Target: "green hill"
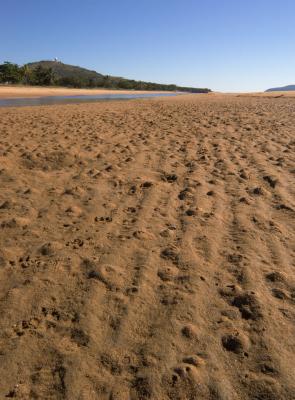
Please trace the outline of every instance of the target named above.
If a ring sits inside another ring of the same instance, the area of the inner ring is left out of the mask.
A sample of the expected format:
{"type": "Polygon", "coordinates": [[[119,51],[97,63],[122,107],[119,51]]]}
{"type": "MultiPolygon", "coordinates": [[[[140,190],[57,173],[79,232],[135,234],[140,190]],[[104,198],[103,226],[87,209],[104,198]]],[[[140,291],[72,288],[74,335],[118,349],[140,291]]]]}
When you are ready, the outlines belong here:
{"type": "Polygon", "coordinates": [[[100,86],[104,79],[103,75],[93,71],[77,66],[70,65],[66,64],[56,61],[40,61],[26,64],[27,67],[32,70],[35,70],[40,67],[44,69],[52,69],[53,77],[54,81],[62,86],[67,86],[71,84],[74,86],[100,86]]]}
{"type": "Polygon", "coordinates": [[[70,65],[57,61],[41,61],[29,63],[23,66],[6,62],[0,65],[0,83],[20,83],[32,85],[60,86],[84,88],[104,88],[115,89],[138,90],[173,91],[179,91],[197,93],[207,93],[212,90],[205,88],[183,87],[172,84],[162,84],[150,82],[132,80],[120,77],[105,75],[77,66],[70,65]]]}

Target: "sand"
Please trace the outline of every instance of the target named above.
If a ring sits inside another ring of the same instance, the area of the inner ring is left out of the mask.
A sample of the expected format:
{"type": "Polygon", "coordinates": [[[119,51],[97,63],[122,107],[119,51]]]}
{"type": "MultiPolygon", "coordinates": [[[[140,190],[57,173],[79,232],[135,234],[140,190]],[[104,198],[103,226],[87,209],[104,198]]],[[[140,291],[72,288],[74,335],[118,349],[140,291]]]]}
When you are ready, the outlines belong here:
{"type": "Polygon", "coordinates": [[[32,399],[103,400],[188,400],[197,399],[220,400],[290,400],[295,398],[295,332],[294,221],[295,217],[294,152],[295,98],[283,98],[192,95],[177,97],[77,105],[67,105],[0,109],[0,158],[1,162],[0,223],[1,250],[0,257],[0,369],[1,373],[0,398],[32,399]]]}
{"type": "MultiPolygon", "coordinates": [[[[50,96],[69,96],[86,95],[109,94],[118,94],[151,93],[151,91],[143,91],[121,90],[99,89],[78,89],[51,87],[45,87],[23,86],[11,86],[5,85],[0,87],[0,98],[26,98],[50,96]]],[[[161,91],[157,91],[156,93],[161,93],[161,91]]]]}

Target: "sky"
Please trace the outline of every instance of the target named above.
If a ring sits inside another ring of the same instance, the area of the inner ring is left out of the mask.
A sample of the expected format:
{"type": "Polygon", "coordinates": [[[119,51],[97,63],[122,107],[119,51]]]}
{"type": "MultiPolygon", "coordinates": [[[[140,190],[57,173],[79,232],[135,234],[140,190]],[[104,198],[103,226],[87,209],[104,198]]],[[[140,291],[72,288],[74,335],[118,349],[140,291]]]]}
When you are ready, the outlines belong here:
{"type": "Polygon", "coordinates": [[[262,91],[268,88],[295,83],[295,0],[106,0],[20,0],[8,1],[0,0],[0,63],[6,60],[20,64],[35,61],[52,59],[56,57],[63,62],[88,68],[104,74],[122,76],[127,78],[197,87],[207,87],[217,91],[262,91]]]}

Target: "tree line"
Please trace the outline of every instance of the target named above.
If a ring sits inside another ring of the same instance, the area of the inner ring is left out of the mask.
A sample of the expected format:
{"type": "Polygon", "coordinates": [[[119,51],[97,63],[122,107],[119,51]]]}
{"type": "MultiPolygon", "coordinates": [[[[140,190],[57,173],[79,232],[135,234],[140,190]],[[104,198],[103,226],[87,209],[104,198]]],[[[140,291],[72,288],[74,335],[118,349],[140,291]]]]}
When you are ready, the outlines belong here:
{"type": "Polygon", "coordinates": [[[49,86],[55,84],[54,72],[53,72],[52,68],[46,68],[39,66],[33,69],[29,68],[27,65],[21,66],[17,64],[6,61],[2,64],[0,64],[0,83],[15,84],[25,84],[30,85],[49,86]]]}
{"type": "Polygon", "coordinates": [[[56,74],[52,67],[47,67],[42,65],[38,65],[32,68],[28,65],[20,66],[17,64],[6,61],[2,64],[0,64],[0,84],[19,84],[43,86],[59,86],[75,88],[102,88],[117,89],[136,90],[181,91],[196,93],[205,93],[210,92],[210,89],[204,89],[188,87],[182,87],[172,84],[171,85],[154,83],[150,82],[138,81],[117,77],[113,77],[108,75],[99,75],[94,78],[90,78],[82,74],[76,73],[75,75],[63,76],[56,74]]]}

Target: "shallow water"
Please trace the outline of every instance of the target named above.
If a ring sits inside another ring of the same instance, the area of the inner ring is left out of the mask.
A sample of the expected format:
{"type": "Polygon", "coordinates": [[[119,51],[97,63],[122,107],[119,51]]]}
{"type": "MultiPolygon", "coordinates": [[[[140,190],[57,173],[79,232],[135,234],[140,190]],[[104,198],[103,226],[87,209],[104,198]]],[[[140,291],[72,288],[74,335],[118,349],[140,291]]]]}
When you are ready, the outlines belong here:
{"type": "Polygon", "coordinates": [[[117,94],[105,94],[89,95],[67,96],[52,96],[33,98],[20,98],[0,99],[0,107],[25,106],[49,105],[60,104],[78,103],[91,102],[105,100],[117,100],[138,99],[143,98],[175,96],[178,94],[176,93],[145,93],[123,94],[119,93],[117,94]]]}

